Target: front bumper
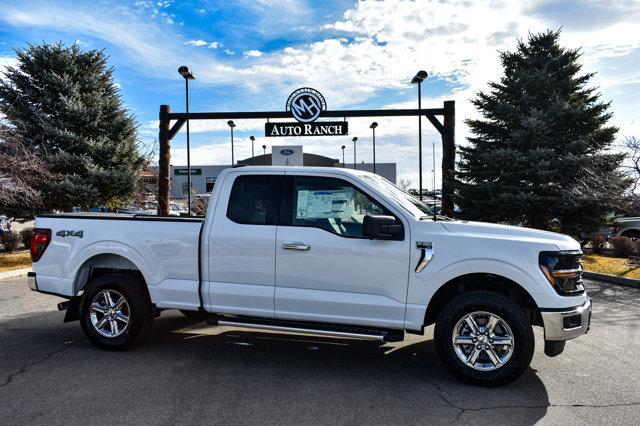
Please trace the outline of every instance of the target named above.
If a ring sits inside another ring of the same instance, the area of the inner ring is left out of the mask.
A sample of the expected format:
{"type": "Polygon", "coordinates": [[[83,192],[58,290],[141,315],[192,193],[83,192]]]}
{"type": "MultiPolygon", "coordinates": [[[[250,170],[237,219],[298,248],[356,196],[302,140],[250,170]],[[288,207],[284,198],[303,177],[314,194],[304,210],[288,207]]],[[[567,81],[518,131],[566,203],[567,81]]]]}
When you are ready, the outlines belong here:
{"type": "Polygon", "coordinates": [[[590,327],[590,323],[592,307],[592,301],[590,298],[581,306],[560,310],[541,310],[541,314],[544,327],[545,341],[566,341],[577,337],[588,332],[590,327]]]}

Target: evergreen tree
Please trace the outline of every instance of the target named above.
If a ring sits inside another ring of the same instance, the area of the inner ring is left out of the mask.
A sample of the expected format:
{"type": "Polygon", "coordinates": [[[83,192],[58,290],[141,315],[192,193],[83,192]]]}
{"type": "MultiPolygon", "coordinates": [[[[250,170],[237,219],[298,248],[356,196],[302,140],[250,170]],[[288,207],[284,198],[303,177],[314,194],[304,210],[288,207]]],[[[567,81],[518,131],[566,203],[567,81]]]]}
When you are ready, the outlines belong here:
{"type": "Polygon", "coordinates": [[[50,178],[38,184],[46,210],[57,209],[68,211],[74,206],[85,207],[123,202],[134,193],[143,161],[136,148],[136,125],[134,119],[124,108],[104,53],[96,50],[83,51],[75,44],[69,47],[57,42],[56,44],[29,45],[27,49],[16,51],[18,66],[6,69],[5,80],[0,82],[0,111],[6,115],[14,130],[25,140],[31,141],[31,147],[40,157],[45,159],[51,173],[50,178]]]}
{"type": "Polygon", "coordinates": [[[580,49],[565,49],[559,45],[560,31],[549,31],[529,36],[528,42],[519,41],[515,52],[500,53],[505,75],[497,82],[491,82],[489,92],[480,92],[473,101],[483,118],[467,121],[473,136],[468,138],[469,145],[460,147],[459,171],[457,178],[458,203],[465,218],[522,225],[543,229],[553,229],[572,234],[598,227],[608,212],[619,210],[623,203],[625,192],[631,181],[619,170],[625,155],[609,151],[618,129],[607,124],[610,118],[609,103],[600,102],[600,94],[586,86],[594,73],[580,74],[580,49]]]}

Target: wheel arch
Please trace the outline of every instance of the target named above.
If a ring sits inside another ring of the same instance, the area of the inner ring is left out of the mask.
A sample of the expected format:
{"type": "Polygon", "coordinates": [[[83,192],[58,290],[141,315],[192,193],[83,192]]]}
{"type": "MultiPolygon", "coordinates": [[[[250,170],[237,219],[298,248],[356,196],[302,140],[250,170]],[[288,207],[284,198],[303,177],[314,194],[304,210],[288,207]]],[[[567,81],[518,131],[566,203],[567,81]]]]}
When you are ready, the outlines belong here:
{"type": "Polygon", "coordinates": [[[630,238],[640,238],[640,229],[634,227],[630,227],[625,229],[620,232],[619,236],[624,236],[630,238]]]}
{"type": "Polygon", "coordinates": [[[424,318],[424,327],[434,323],[442,309],[448,302],[456,296],[463,293],[475,290],[483,290],[494,291],[508,297],[521,307],[529,317],[532,325],[542,325],[542,321],[539,313],[539,308],[536,302],[529,292],[521,285],[512,279],[503,275],[492,273],[481,272],[477,273],[467,273],[453,278],[441,285],[431,298],[427,306],[424,318]]]}
{"type": "Polygon", "coordinates": [[[71,276],[73,279],[73,294],[77,295],[85,287],[88,282],[96,277],[107,273],[120,272],[128,272],[137,275],[148,286],[150,273],[141,257],[130,249],[118,247],[111,247],[106,249],[94,246],[90,250],[86,250],[82,258],[78,260],[71,276]]]}

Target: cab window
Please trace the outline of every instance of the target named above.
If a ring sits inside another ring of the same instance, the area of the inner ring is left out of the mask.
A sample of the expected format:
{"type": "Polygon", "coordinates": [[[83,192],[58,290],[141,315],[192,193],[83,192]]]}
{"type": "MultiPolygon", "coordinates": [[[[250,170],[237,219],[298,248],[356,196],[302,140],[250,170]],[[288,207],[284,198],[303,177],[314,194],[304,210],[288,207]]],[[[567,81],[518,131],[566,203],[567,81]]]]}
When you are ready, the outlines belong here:
{"type": "Polygon", "coordinates": [[[363,223],[365,215],[392,215],[389,210],[354,186],[346,181],[335,178],[296,176],[293,179],[290,213],[292,226],[313,227],[319,228],[343,237],[362,238],[363,223]]]}
{"type": "Polygon", "coordinates": [[[276,225],[279,202],[278,177],[273,175],[247,175],[237,177],[234,181],[229,199],[227,211],[227,217],[234,222],[239,224],[260,225],[276,225]]]}

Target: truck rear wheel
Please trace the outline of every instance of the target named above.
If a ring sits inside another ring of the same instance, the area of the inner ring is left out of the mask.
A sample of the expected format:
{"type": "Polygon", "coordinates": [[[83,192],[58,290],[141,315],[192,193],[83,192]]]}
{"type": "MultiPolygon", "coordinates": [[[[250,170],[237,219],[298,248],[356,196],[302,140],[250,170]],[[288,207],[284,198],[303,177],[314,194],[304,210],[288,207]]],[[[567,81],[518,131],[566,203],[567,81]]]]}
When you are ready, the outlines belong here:
{"type": "Polygon", "coordinates": [[[154,318],[152,306],[142,280],[130,273],[112,273],[100,276],[90,282],[86,288],[83,295],[80,308],[80,323],[85,336],[97,347],[107,350],[125,350],[138,343],[146,336],[150,329],[154,318]]]}
{"type": "Polygon", "coordinates": [[[456,377],[468,383],[483,386],[497,386],[506,384],[518,378],[528,367],[533,356],[535,342],[531,325],[522,309],[508,298],[498,293],[489,291],[474,291],[456,296],[441,311],[436,322],[434,334],[436,350],[439,358],[447,370],[456,377]]]}

